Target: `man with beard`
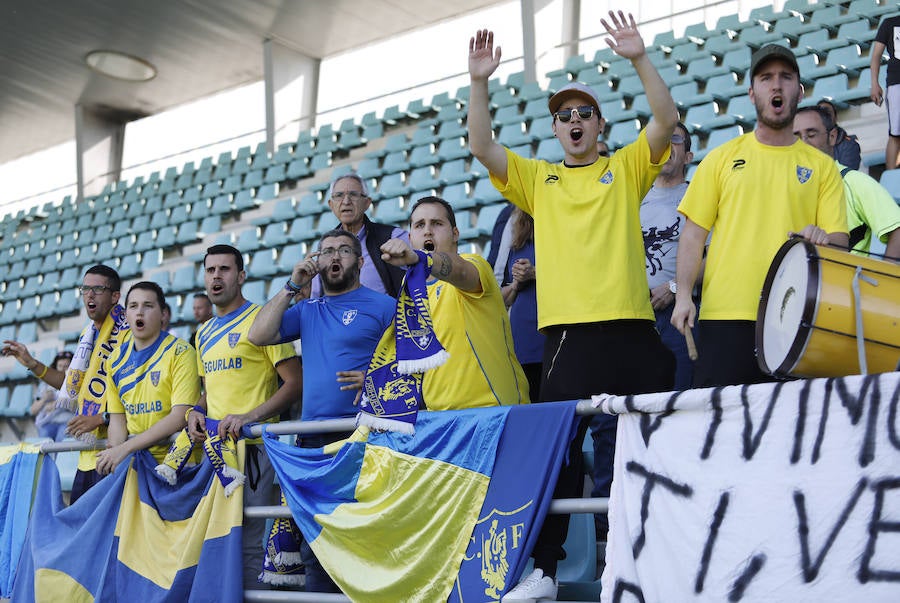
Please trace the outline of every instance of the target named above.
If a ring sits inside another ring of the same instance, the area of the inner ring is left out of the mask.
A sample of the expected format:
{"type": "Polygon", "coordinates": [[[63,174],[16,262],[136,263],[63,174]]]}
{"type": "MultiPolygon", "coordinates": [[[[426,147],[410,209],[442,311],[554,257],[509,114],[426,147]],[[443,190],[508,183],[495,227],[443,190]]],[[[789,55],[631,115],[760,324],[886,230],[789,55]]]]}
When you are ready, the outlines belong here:
{"type": "MultiPolygon", "coordinates": [[[[297,264],[283,290],[277,294],[261,309],[249,331],[250,341],[258,345],[268,345],[301,339],[303,347],[303,385],[301,421],[311,421],[352,417],[356,415],[366,369],[377,344],[394,317],[397,300],[360,285],[360,273],[364,263],[362,247],[358,238],[346,230],[336,229],[324,234],[320,240],[319,250],[297,264]],[[320,278],[325,296],[303,300],[290,307],[292,302],[316,274],[320,278]]],[[[306,590],[312,592],[340,592],[305,542],[301,549],[306,575],[306,590]]],[[[322,433],[297,436],[297,445],[306,448],[317,448],[348,437],[350,433],[322,433]]]]}
{"type": "MultiPolygon", "coordinates": [[[[249,341],[248,332],[261,307],[246,300],[242,294],[242,286],[246,278],[241,252],[229,245],[214,245],[208,249],[204,259],[206,291],[217,313],[199,328],[197,335],[198,369],[205,388],[197,404],[187,416],[188,432],[193,442],[199,443],[206,439],[205,417],[219,420],[218,433],[220,437],[240,437],[241,428],[246,424],[277,421],[280,414],[301,396],[300,364],[293,347],[288,344],[276,346],[258,346],[249,341]]],[[[245,507],[275,505],[274,471],[260,438],[247,440],[243,500],[245,507]]],[[[260,589],[257,577],[264,560],[263,539],[266,523],[265,518],[245,518],[243,522],[243,584],[245,589],[260,589]]]]}
{"type": "Polygon", "coordinates": [[[751,54],[749,95],[757,111],[756,130],[736,138],[711,151],[698,167],[678,210],[687,217],[680,237],[677,260],[676,301],[671,323],[681,332],[694,327],[696,310],[691,295],[709,232],[713,229],[704,272],[700,315],[696,331],[699,357],[694,366],[693,387],[702,387],[761,382],[773,379],[760,371],[755,354],[755,323],[762,284],[775,254],[790,234],[798,234],[815,244],[848,245],[846,209],[840,175],[833,160],[796,138],[793,131],[794,116],[803,93],[795,54],[781,45],[768,44],[751,54]]]}
{"type": "MultiPolygon", "coordinates": [[[[538,327],[546,336],[543,353],[540,399],[544,401],[579,399],[602,393],[626,395],[671,390],[675,362],[654,328],[654,316],[647,287],[639,206],[669,154],[670,140],[678,114],[669,90],[651,61],[632,15],[609,13],[611,23],[601,20],[608,34],[607,44],[634,67],[645,91],[653,116],[635,140],[608,157],[599,155],[598,138],[605,128],[598,96],[591,87],[575,81],[552,94],[548,104],[553,131],[564,152],[564,162],[556,164],[517,155],[493,140],[487,82],[499,65],[501,52],[494,48],[493,32],[478,31],[469,44],[470,101],[467,122],[471,152],[489,170],[492,183],[502,195],[534,218],[536,256],[543,266],[536,278],[538,327]],[[576,258],[588,258],[590,278],[573,278],[571,267],[576,258]]],[[[556,598],[556,571],[568,529],[569,515],[547,515],[533,552],[535,570],[503,598],[504,602],[556,598]]],[[[583,484],[582,442],[589,422],[584,419],[569,449],[569,461],[561,470],[553,498],[579,497],[583,484]]],[[[615,416],[597,415],[611,433],[615,433],[615,416]]],[[[605,458],[613,458],[613,446],[609,446],[605,458]]]]}
{"type": "MultiPolygon", "coordinates": [[[[58,403],[68,399],[78,413],[67,424],[67,432],[74,437],[88,440],[105,438],[109,417],[106,408],[107,386],[107,363],[110,356],[120,345],[127,330],[124,310],[117,304],[120,297],[121,280],[117,272],[109,266],[98,264],[88,269],[79,288],[85,310],[90,322],[82,332],[72,363],[67,371],[63,372],[44,365],[30,355],[25,345],[14,341],[5,341],[1,354],[13,356],[39,379],[59,390],[58,403]]],[[[85,450],[80,453],[78,467],[72,485],[69,502],[73,503],[105,476],[96,471],[97,455],[96,450],[85,450]]]]}
{"type": "MultiPolygon", "coordinates": [[[[384,294],[397,298],[404,274],[403,270],[384,262],[380,256],[379,249],[388,239],[399,238],[408,242],[408,233],[401,228],[371,221],[365,213],[372,204],[365,181],[357,174],[352,172],[338,177],[331,184],[328,205],[339,222],[335,228],[349,232],[358,238],[362,246],[362,257],[364,261],[360,274],[360,285],[384,294]]],[[[312,297],[319,297],[324,293],[320,280],[317,276],[312,282],[312,297]]]]}

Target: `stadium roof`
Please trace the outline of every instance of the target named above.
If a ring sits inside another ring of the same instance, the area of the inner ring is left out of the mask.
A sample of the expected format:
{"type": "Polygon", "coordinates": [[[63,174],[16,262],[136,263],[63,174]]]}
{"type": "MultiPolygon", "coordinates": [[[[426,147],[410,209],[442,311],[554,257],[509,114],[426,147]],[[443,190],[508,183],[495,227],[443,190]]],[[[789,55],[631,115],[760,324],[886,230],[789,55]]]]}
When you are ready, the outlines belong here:
{"type": "Polygon", "coordinates": [[[79,103],[134,118],[163,111],[168,108],[263,78],[263,41],[270,38],[306,56],[321,59],[496,4],[503,0],[418,0],[414,2],[398,0],[151,0],[4,0],[0,14],[0,163],[70,140],[75,136],[75,105],[79,103]],[[113,79],[90,70],[84,57],[93,50],[114,50],[148,61],[158,72],[152,80],[138,83],[113,79]]]}

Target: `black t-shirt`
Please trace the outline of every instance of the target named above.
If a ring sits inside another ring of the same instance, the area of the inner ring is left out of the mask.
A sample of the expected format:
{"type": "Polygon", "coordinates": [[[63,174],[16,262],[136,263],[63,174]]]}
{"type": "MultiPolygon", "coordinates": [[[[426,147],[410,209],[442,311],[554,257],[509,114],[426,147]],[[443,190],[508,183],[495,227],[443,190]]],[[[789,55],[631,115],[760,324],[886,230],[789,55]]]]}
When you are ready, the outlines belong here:
{"type": "Polygon", "coordinates": [[[876,34],[875,40],[884,44],[888,51],[889,55],[889,59],[887,68],[886,83],[889,86],[900,84],[900,57],[897,53],[900,49],[899,44],[895,50],[895,41],[900,40],[900,15],[883,19],[876,34]]]}

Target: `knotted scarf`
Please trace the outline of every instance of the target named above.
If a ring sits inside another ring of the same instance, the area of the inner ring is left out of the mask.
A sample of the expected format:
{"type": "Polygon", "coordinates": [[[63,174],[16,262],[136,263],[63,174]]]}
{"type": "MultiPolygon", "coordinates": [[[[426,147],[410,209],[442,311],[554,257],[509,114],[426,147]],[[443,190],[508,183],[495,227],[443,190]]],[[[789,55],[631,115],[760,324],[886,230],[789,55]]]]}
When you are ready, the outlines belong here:
{"type": "MultiPolygon", "coordinates": [[[[206,438],[202,445],[205,456],[212,465],[224,489],[227,498],[244,483],[245,477],[237,459],[237,447],[236,440],[230,435],[223,438],[218,435],[218,421],[206,417],[205,422],[206,438]]],[[[195,445],[189,437],[187,427],[180,432],[171,446],[163,462],[156,467],[156,472],[171,485],[175,485],[181,470],[187,463],[191,457],[195,445]]]]}
{"type": "Polygon", "coordinates": [[[369,366],[365,379],[357,424],[377,429],[413,434],[418,408],[424,406],[422,396],[423,372],[442,366],[449,356],[436,337],[430,313],[427,291],[427,279],[431,272],[433,260],[430,254],[416,249],[420,261],[408,268],[402,283],[394,321],[381,338],[369,366]]]}
{"type": "MultiPolygon", "coordinates": [[[[106,380],[100,374],[104,363],[121,341],[121,332],[128,328],[123,307],[115,304],[105,319],[99,331],[93,322],[85,329],[81,336],[70,365],[66,372],[64,382],[58,393],[56,406],[74,412],[78,415],[92,416],[100,413],[105,407],[105,396],[106,380]],[[98,381],[98,387],[84,386],[98,381]]],[[[78,439],[92,445],[96,443],[100,428],[91,432],[81,434],[78,439]]]]}

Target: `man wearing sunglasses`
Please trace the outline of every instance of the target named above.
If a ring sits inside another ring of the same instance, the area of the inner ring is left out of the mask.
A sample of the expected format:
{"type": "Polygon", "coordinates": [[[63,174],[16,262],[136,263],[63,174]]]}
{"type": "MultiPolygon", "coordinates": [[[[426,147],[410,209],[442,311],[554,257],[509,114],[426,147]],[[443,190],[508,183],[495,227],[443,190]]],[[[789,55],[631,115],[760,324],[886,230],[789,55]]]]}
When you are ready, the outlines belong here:
{"type": "MultiPolygon", "coordinates": [[[[675,360],[659,339],[648,292],[639,211],[640,202],[669,156],[670,140],[678,115],[667,86],[650,61],[633,17],[620,11],[601,21],[610,37],[606,41],[615,52],[631,62],[641,81],[653,114],[635,142],[617,150],[611,157],[600,157],[597,141],[605,126],[598,97],[590,87],[576,81],[560,89],[549,100],[553,131],[564,152],[564,163],[555,164],[516,155],[493,140],[488,102],[488,80],[500,63],[500,48],[494,49],[493,32],[477,31],[469,45],[470,98],[468,124],[470,151],[489,169],[491,181],[501,194],[534,218],[536,252],[544,268],[537,275],[538,328],[545,334],[540,401],[579,399],[598,393],[633,394],[671,389],[675,360]]],[[[562,547],[567,531],[569,515],[548,515],[533,551],[535,571],[504,597],[503,601],[556,599],[556,565],[565,555],[562,547]]],[[[589,422],[583,420],[569,450],[569,462],[561,471],[553,498],[579,497],[582,484],[581,444],[589,422]]],[[[605,457],[611,474],[612,436],[605,457]]],[[[612,434],[616,418],[604,416],[612,434]]]]}
{"type": "MultiPolygon", "coordinates": [[[[351,233],[340,228],[324,233],[320,240],[319,250],[298,263],[283,291],[278,293],[261,309],[249,331],[250,342],[259,345],[268,345],[302,339],[303,347],[302,375],[303,379],[301,421],[312,421],[352,417],[356,415],[366,369],[381,337],[392,321],[396,310],[396,302],[393,298],[360,285],[360,275],[364,262],[361,242],[351,233]],[[291,306],[298,293],[316,274],[322,283],[324,297],[303,300],[291,306]]],[[[310,592],[340,592],[305,542],[301,547],[306,579],[306,590],[310,592]]],[[[348,437],[349,432],[300,435],[297,439],[297,445],[304,448],[318,448],[348,437]]]]}
{"type": "MultiPolygon", "coordinates": [[[[127,328],[123,308],[118,305],[121,283],[119,275],[113,268],[99,264],[88,269],[78,290],[90,322],[81,334],[77,348],[67,372],[43,364],[31,356],[25,345],[15,341],[5,341],[0,353],[13,356],[36,377],[61,392],[56,400],[61,403],[65,398],[65,404],[77,414],[67,424],[67,431],[70,435],[84,439],[105,439],[109,419],[106,410],[106,394],[107,388],[105,364],[112,352],[116,350],[127,328]]],[[[96,470],[97,450],[85,450],[80,453],[78,467],[72,486],[70,502],[74,502],[103,478],[96,470]]]]}
{"type": "MultiPolygon", "coordinates": [[[[398,238],[408,242],[410,236],[404,229],[391,225],[374,222],[365,214],[372,202],[365,182],[356,172],[339,176],[332,182],[328,204],[339,223],[334,227],[355,234],[361,243],[364,262],[360,274],[360,284],[379,293],[385,293],[395,298],[398,296],[405,271],[382,261],[379,247],[392,238],[398,238]]],[[[312,280],[312,297],[322,297],[323,290],[319,276],[312,280]]]]}

